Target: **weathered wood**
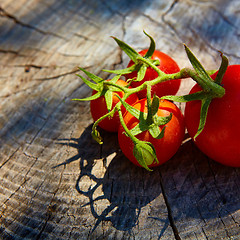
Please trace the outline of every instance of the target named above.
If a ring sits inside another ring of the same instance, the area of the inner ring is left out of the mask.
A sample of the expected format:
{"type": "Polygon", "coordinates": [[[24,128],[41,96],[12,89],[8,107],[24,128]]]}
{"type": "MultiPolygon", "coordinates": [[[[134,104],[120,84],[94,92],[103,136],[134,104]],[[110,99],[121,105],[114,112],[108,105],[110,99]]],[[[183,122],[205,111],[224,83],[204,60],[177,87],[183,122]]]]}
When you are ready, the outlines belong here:
{"type": "MultiPolygon", "coordinates": [[[[44,0],[18,1],[2,0],[0,4],[0,162],[0,239],[176,239],[240,239],[240,178],[239,169],[229,168],[214,162],[205,156],[187,139],[178,152],[171,160],[151,173],[132,165],[123,155],[118,147],[116,135],[103,132],[104,144],[101,148],[90,136],[92,123],[88,102],[72,102],[71,98],[88,96],[91,92],[76,75],[80,66],[102,77],[109,76],[100,70],[124,67],[128,60],[109,36],[116,36],[137,49],[146,48],[149,42],[142,32],[143,29],[153,36],[158,48],[172,56],[182,67],[190,66],[181,43],[186,43],[208,69],[218,68],[220,61],[218,49],[227,55],[231,64],[240,64],[239,35],[240,20],[239,16],[240,4],[237,0],[227,1],[223,0],[205,1],[184,0],[180,1],[146,0],[140,1],[116,0],[112,1],[44,0]]],[[[185,79],[179,94],[188,92],[194,82],[185,79]]]]}

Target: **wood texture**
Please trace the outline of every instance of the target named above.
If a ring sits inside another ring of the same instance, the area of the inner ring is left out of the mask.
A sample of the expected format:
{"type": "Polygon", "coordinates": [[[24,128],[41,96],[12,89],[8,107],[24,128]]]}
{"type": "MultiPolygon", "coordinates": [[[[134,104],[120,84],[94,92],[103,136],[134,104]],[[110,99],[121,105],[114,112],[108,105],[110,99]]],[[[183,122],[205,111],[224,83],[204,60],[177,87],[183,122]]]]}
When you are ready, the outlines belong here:
{"type": "MultiPolygon", "coordinates": [[[[123,155],[118,147],[116,135],[103,132],[104,144],[101,148],[90,136],[92,122],[87,102],[72,102],[71,98],[88,96],[91,92],[76,75],[79,66],[102,77],[109,77],[100,70],[124,67],[129,60],[119,49],[110,36],[115,36],[125,41],[138,50],[148,47],[149,41],[141,31],[146,30],[156,41],[157,48],[172,56],[183,67],[190,66],[181,43],[186,43],[198,57],[205,67],[209,69],[217,68],[220,64],[219,49],[227,56],[231,64],[240,64],[239,38],[240,30],[240,2],[221,0],[206,1],[182,0],[141,0],[86,1],[74,0],[2,0],[0,4],[0,170],[0,239],[240,239],[240,173],[238,168],[229,168],[216,163],[206,157],[187,139],[178,152],[171,160],[151,173],[132,165],[123,155]]],[[[194,82],[185,79],[178,94],[187,93],[194,82]]]]}

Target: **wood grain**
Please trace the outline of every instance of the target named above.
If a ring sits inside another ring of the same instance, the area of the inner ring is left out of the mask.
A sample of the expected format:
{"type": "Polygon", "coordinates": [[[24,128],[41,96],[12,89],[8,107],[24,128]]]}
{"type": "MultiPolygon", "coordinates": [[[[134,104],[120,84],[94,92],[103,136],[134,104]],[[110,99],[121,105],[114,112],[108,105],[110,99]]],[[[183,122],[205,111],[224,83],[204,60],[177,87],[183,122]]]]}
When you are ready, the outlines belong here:
{"type": "MultiPolygon", "coordinates": [[[[100,69],[111,69],[124,67],[128,61],[127,56],[122,53],[110,36],[118,37],[138,50],[148,47],[149,41],[143,33],[143,29],[156,39],[157,48],[172,56],[182,68],[190,65],[183,48],[183,43],[187,44],[207,69],[215,69],[220,65],[219,49],[229,58],[230,64],[240,64],[239,35],[240,20],[239,16],[240,4],[237,0],[226,1],[162,0],[120,0],[107,1],[51,0],[2,0],[0,4],[0,179],[0,239],[240,239],[240,174],[238,168],[229,168],[214,162],[202,154],[188,138],[171,160],[151,173],[132,165],[123,155],[118,147],[116,135],[101,131],[105,142],[101,148],[91,137],[92,122],[88,102],[75,102],[70,99],[88,96],[91,92],[76,75],[80,66],[105,79],[109,76],[100,69]]],[[[194,82],[185,79],[178,94],[187,93],[194,82]]]]}

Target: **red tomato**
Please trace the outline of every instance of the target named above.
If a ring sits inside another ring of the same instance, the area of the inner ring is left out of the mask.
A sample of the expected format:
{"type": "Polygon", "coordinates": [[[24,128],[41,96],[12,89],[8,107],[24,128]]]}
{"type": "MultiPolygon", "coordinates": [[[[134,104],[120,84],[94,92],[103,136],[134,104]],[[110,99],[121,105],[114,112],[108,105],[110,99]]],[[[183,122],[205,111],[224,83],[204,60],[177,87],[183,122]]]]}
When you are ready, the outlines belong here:
{"type": "MultiPolygon", "coordinates": [[[[177,106],[171,102],[164,100],[160,100],[158,115],[163,117],[168,116],[172,112],[172,119],[165,125],[166,127],[164,137],[160,139],[155,139],[150,135],[149,131],[145,131],[135,136],[140,140],[150,142],[152,143],[156,151],[156,153],[159,163],[148,164],[148,159],[145,160],[149,168],[154,167],[162,164],[170,159],[177,151],[181,144],[185,134],[184,120],[181,112],[177,106]]],[[[119,145],[122,151],[127,158],[136,165],[140,166],[133,153],[134,144],[130,138],[124,134],[124,130],[121,124],[119,127],[118,136],[119,145]]],[[[124,121],[128,129],[132,129],[138,124],[139,120],[134,117],[133,115],[128,112],[124,116],[124,121]]],[[[147,112],[147,99],[141,99],[134,104],[133,107],[143,112],[147,112]]],[[[159,126],[160,130],[165,126],[159,126]]]]}
{"type": "MultiPolygon", "coordinates": [[[[91,114],[94,121],[96,121],[97,120],[108,112],[105,99],[104,96],[102,96],[90,102],[90,104],[91,114]]],[[[98,125],[103,129],[110,132],[117,132],[119,125],[119,119],[117,111],[112,118],[106,118],[101,121],[98,125]]],[[[119,101],[117,95],[121,97],[121,99],[124,95],[124,93],[122,92],[117,92],[113,94],[112,110],[114,108],[119,101]]],[[[136,102],[138,98],[136,94],[131,94],[126,100],[127,104],[132,104],[136,102]]],[[[125,86],[128,84],[123,80],[119,79],[116,83],[121,86],[125,86]]],[[[122,108],[122,112],[126,111],[126,110],[123,106],[122,108]]],[[[96,92],[97,91],[93,90],[92,94],[93,96],[96,92]]]]}
{"type": "MultiPolygon", "coordinates": [[[[167,74],[169,74],[176,73],[180,71],[180,69],[176,62],[170,57],[164,53],[157,50],[155,50],[152,56],[153,61],[154,60],[159,60],[161,64],[157,66],[160,70],[167,74]]],[[[152,87],[152,97],[154,93],[159,97],[161,97],[167,95],[175,95],[177,92],[180,86],[181,81],[180,79],[176,79],[176,80],[167,81],[162,83],[157,84],[153,86],[152,87]]],[[[145,76],[143,80],[139,82],[135,82],[133,80],[131,84],[132,87],[136,87],[142,84],[143,82],[148,81],[155,79],[158,75],[156,71],[149,67],[148,66],[145,76]]],[[[125,75],[126,79],[130,79],[138,77],[137,76],[137,71],[125,75]]],[[[146,89],[143,90],[137,93],[139,99],[145,98],[146,96],[146,89]]],[[[139,52],[140,56],[144,56],[148,50],[146,49],[139,52]]],[[[129,68],[131,66],[135,63],[131,60],[128,65],[129,68]]]]}
{"type": "MultiPolygon", "coordinates": [[[[226,92],[222,98],[217,98],[213,99],[209,107],[205,127],[198,137],[196,138],[195,143],[200,150],[213,160],[225,165],[235,167],[240,167],[240,126],[239,122],[240,112],[240,65],[230,65],[227,69],[222,81],[222,84],[226,92]]],[[[197,131],[200,115],[200,101],[191,101],[186,104],[185,114],[186,124],[189,135],[193,138],[197,131]]],[[[193,93],[201,90],[201,88],[196,84],[189,93],[193,93]]],[[[217,73],[211,76],[215,80],[217,73]]]]}

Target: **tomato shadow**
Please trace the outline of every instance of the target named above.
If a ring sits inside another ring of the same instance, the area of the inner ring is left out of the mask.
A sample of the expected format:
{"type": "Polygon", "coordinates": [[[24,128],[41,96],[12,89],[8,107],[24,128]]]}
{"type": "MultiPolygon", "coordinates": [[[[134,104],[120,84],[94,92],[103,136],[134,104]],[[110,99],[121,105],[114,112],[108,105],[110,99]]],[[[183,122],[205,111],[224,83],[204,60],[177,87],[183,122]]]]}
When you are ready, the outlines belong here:
{"type": "MultiPolygon", "coordinates": [[[[91,137],[91,127],[90,125],[78,139],[70,139],[71,145],[66,139],[59,140],[63,145],[67,144],[72,147],[78,149],[78,154],[70,158],[57,166],[71,163],[73,161],[79,160],[80,168],[80,172],[76,184],[76,189],[80,194],[85,196],[89,201],[81,207],[90,206],[91,213],[96,220],[95,224],[92,229],[92,234],[100,224],[105,221],[110,222],[113,227],[118,230],[131,232],[131,229],[138,224],[140,215],[142,208],[158,197],[161,194],[160,177],[159,171],[148,172],[145,170],[134,165],[123,155],[118,146],[117,135],[102,131],[101,134],[105,143],[100,147],[91,137]]],[[[169,224],[168,219],[163,219],[162,222],[165,222],[166,228],[169,224]]]]}
{"type": "Polygon", "coordinates": [[[224,166],[210,159],[201,152],[194,144],[191,139],[182,145],[178,152],[170,161],[163,165],[161,169],[163,178],[163,183],[168,201],[172,209],[173,216],[176,222],[182,222],[182,219],[185,219],[185,224],[195,219],[197,225],[201,223],[204,224],[211,219],[218,219],[232,214],[240,209],[240,169],[224,166]]]}
{"type": "Polygon", "coordinates": [[[214,219],[218,219],[232,214],[240,209],[240,178],[239,169],[227,167],[219,164],[208,158],[198,150],[191,140],[186,140],[172,159],[154,170],[153,172],[149,172],[132,164],[122,153],[119,149],[116,134],[112,134],[102,131],[101,134],[104,140],[104,144],[100,146],[91,137],[91,126],[87,127],[80,138],[59,140],[60,144],[67,145],[78,150],[77,154],[57,166],[68,164],[74,161],[79,161],[80,167],[80,172],[76,182],[76,191],[87,198],[87,202],[80,207],[89,207],[92,215],[95,219],[94,225],[91,230],[91,234],[104,222],[110,222],[115,229],[122,231],[127,231],[131,234],[132,229],[139,224],[140,216],[143,208],[150,203],[154,205],[153,201],[163,194],[166,199],[162,202],[158,202],[158,207],[162,204],[159,209],[149,212],[146,220],[146,224],[150,225],[158,224],[158,230],[157,234],[159,239],[164,235],[168,228],[173,226],[171,221],[174,221],[176,228],[183,229],[188,226],[195,226],[200,227],[205,225],[207,221],[214,219]]]}
{"type": "Polygon", "coordinates": [[[117,154],[111,161],[108,166],[104,175],[101,179],[96,179],[94,175],[89,175],[87,176],[97,183],[93,187],[84,192],[81,188],[82,179],[87,175],[81,172],[77,182],[77,190],[89,198],[89,203],[93,215],[97,220],[92,232],[93,232],[102,221],[110,221],[117,230],[128,231],[138,224],[138,220],[142,208],[159,196],[161,189],[159,184],[155,180],[160,177],[157,172],[147,173],[143,170],[134,166],[121,154],[117,154]],[[98,205],[98,201],[100,201],[105,200],[106,204],[106,208],[101,212],[99,214],[94,205],[98,205]],[[98,188],[102,188],[102,194],[95,196],[98,188]]]}

